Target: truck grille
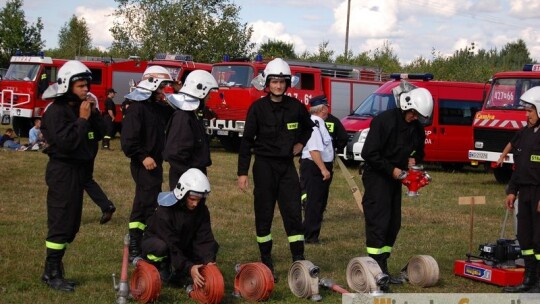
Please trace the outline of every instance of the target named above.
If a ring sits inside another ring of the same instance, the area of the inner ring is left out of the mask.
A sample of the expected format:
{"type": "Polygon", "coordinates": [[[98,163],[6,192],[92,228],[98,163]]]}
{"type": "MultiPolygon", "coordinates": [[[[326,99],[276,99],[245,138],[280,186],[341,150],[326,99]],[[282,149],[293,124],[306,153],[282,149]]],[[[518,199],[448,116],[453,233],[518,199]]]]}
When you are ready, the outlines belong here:
{"type": "Polygon", "coordinates": [[[348,134],[348,142],[350,143],[353,139],[357,132],[356,131],[354,132],[347,132],[348,134]]]}
{"type": "Polygon", "coordinates": [[[507,143],[511,140],[516,132],[516,130],[506,130],[486,129],[482,129],[474,128],[474,139],[475,143],[479,141],[483,143],[483,148],[478,150],[490,151],[497,152],[502,152],[507,143]]]}

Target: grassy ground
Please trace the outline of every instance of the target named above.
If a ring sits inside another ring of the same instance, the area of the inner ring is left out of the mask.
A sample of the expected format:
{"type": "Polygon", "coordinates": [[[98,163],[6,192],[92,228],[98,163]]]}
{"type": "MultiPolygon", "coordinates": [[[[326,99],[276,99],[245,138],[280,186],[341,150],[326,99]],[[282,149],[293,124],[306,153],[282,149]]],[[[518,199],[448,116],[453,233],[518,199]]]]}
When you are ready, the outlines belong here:
{"type": "MultiPolygon", "coordinates": [[[[112,284],[111,273],[119,274],[121,267],[123,234],[127,233],[127,223],[134,191],[134,186],[129,171],[129,161],[120,150],[118,140],[112,140],[113,151],[100,151],[96,164],[95,177],[118,208],[111,222],[105,225],[99,225],[100,210],[86,195],[81,227],[75,240],[68,249],[64,259],[67,277],[79,282],[76,292],[68,294],[50,290],[40,280],[45,254],[44,240],[46,235],[46,188],[44,174],[47,156],[39,152],[16,152],[0,150],[0,303],[111,303],[116,299],[112,284]]],[[[453,264],[456,259],[463,259],[468,250],[470,206],[458,206],[458,196],[486,195],[486,205],[476,205],[473,248],[475,254],[479,243],[493,242],[498,238],[504,216],[504,187],[496,183],[492,175],[479,170],[451,173],[439,171],[434,167],[430,172],[433,178],[432,184],[422,189],[420,198],[403,198],[403,219],[402,228],[389,263],[391,272],[397,273],[411,256],[419,254],[431,255],[436,259],[440,268],[440,281],[434,288],[422,289],[407,284],[392,288],[394,292],[412,293],[423,292],[475,293],[500,292],[498,287],[453,276],[453,264]]],[[[217,261],[226,281],[225,303],[244,303],[231,296],[234,286],[234,264],[258,261],[258,251],[255,241],[252,196],[239,191],[236,186],[236,155],[215,147],[212,151],[213,165],[208,171],[213,191],[208,202],[212,217],[214,233],[221,246],[217,261]]],[[[321,268],[320,277],[332,278],[348,290],[345,274],[347,264],[352,258],[365,255],[365,242],[363,218],[338,167],[336,169],[321,237],[323,244],[306,246],[305,257],[321,268]]],[[[269,303],[283,303],[300,301],[291,292],[287,284],[287,272],[291,263],[289,250],[279,212],[276,212],[273,228],[275,269],[280,277],[269,303]]],[[[159,303],[183,303],[189,301],[184,289],[163,288],[159,303]]],[[[341,303],[341,295],[320,289],[324,303],[341,303]]],[[[512,232],[510,222],[506,230],[508,237],[512,232]]],[[[350,172],[357,176],[356,170],[350,166],[350,172]]]]}

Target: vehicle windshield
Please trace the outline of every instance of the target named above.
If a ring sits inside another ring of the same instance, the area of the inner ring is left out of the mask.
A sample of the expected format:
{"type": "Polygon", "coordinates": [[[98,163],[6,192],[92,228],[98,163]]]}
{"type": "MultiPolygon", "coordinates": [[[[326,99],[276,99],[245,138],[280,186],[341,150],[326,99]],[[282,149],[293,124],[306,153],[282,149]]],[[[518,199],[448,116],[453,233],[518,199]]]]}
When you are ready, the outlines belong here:
{"type": "Polygon", "coordinates": [[[396,108],[396,103],[393,94],[383,94],[373,93],[366,98],[352,114],[352,115],[357,116],[366,116],[373,117],[379,114],[384,111],[392,108],[396,108]]]}
{"type": "Polygon", "coordinates": [[[183,68],[179,67],[175,67],[163,66],[169,73],[171,75],[172,79],[178,81],[178,80],[182,81],[182,79],[178,79],[179,74],[180,76],[181,70],[183,68]]]}
{"type": "Polygon", "coordinates": [[[252,66],[242,65],[219,65],[212,68],[212,74],[216,79],[220,87],[250,87],[253,78],[254,72],[252,66]]]}
{"type": "Polygon", "coordinates": [[[11,63],[6,73],[6,75],[2,78],[5,80],[16,80],[31,81],[35,81],[40,68],[40,64],[25,64],[11,63]]]}
{"type": "Polygon", "coordinates": [[[540,85],[540,79],[522,78],[509,78],[507,79],[497,79],[493,82],[490,93],[485,104],[485,109],[496,109],[519,110],[524,108],[520,103],[520,98],[522,94],[532,87],[540,85]]]}

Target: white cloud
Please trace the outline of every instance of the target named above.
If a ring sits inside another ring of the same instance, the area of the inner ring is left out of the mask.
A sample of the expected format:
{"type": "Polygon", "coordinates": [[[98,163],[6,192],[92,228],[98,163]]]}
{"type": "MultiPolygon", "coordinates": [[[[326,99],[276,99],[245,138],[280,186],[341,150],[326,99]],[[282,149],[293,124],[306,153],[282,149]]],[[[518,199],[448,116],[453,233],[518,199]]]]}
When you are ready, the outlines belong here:
{"type": "Polygon", "coordinates": [[[540,18],[540,1],[536,0],[514,0],[510,2],[511,8],[510,13],[515,16],[519,18],[540,18]]]}
{"type": "MultiPolygon", "coordinates": [[[[360,37],[368,37],[372,38],[379,37],[388,37],[395,29],[397,25],[397,11],[396,0],[369,0],[367,1],[356,1],[351,3],[350,15],[349,34],[349,38],[360,37]]],[[[344,36],[346,31],[347,7],[347,1],[343,1],[339,6],[334,9],[334,23],[331,28],[331,31],[339,35],[344,36]]]]}
{"type": "Polygon", "coordinates": [[[113,25],[113,19],[112,15],[115,9],[110,7],[102,9],[96,9],[83,6],[80,6],[75,9],[75,15],[78,17],[83,17],[85,20],[90,30],[92,37],[92,41],[94,46],[103,48],[104,47],[109,47],[113,40],[113,38],[109,30],[113,25]]]}
{"type": "Polygon", "coordinates": [[[293,44],[297,53],[302,52],[306,50],[306,46],[303,40],[300,36],[290,34],[285,32],[285,27],[282,23],[276,22],[272,22],[259,20],[248,24],[248,25],[253,27],[253,33],[251,39],[251,41],[257,44],[256,48],[269,40],[277,40],[282,41],[293,44]]]}

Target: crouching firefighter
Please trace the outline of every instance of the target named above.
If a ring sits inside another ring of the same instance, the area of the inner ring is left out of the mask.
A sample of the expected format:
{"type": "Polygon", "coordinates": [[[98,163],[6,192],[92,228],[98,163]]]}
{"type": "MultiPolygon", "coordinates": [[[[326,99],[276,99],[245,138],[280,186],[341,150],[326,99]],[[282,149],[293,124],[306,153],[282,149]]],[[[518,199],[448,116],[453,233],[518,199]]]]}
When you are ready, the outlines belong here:
{"type": "Polygon", "coordinates": [[[524,93],[520,99],[521,103],[526,111],[528,125],[517,132],[511,142],[514,153],[515,169],[507,188],[507,196],[505,202],[507,209],[513,209],[516,195],[519,199],[517,218],[517,237],[525,265],[524,279],[521,285],[505,287],[503,292],[519,292],[540,293],[539,275],[540,265],[540,134],[539,130],[540,126],[540,87],[533,87],[524,93]]]}
{"type": "Polygon", "coordinates": [[[209,263],[215,263],[219,246],[213,235],[209,210],[205,203],[211,189],[207,176],[200,169],[191,168],[181,175],[173,191],[160,193],[158,200],[159,205],[154,214],[149,218],[142,242],[143,257],[159,269],[161,278],[166,284],[172,277],[176,281],[171,283],[180,284],[182,279],[191,278],[194,284],[200,288],[204,286],[204,279],[199,271],[201,267],[209,263]]]}
{"type": "MultiPolygon", "coordinates": [[[[365,215],[366,245],[368,254],[377,262],[384,273],[389,274],[387,262],[400,229],[401,221],[401,208],[402,186],[399,176],[410,167],[423,160],[425,136],[424,128],[419,119],[428,119],[432,116],[433,100],[429,91],[423,88],[417,88],[404,81],[394,91],[397,108],[387,110],[373,119],[361,154],[365,161],[364,172],[362,178],[365,191],[362,201],[365,215]]],[[[396,277],[391,277],[390,284],[401,284],[403,280],[396,277]]]]}
{"type": "Polygon", "coordinates": [[[47,249],[45,269],[41,279],[51,288],[63,291],[74,291],[75,283],[65,279],[62,260],[67,247],[74,239],[79,230],[82,213],[84,183],[93,157],[91,149],[91,141],[100,141],[105,134],[105,124],[94,102],[85,101],[91,83],[91,72],[85,65],[78,61],[67,61],[59,70],[57,82],[49,86],[43,95],[44,99],[54,99],[43,116],[41,129],[48,146],[44,151],[50,158],[46,168],[45,179],[48,187],[47,196],[47,219],[48,231],[45,244],[47,249]]]}

